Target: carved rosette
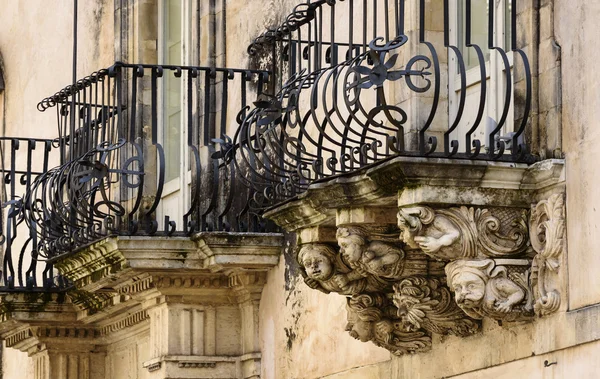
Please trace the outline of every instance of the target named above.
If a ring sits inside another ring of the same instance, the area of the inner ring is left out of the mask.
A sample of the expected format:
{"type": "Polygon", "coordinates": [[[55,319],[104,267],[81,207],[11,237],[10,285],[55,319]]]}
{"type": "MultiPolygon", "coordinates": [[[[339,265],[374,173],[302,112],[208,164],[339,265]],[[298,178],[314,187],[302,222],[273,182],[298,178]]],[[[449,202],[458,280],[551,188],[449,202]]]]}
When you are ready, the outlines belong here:
{"type": "Polygon", "coordinates": [[[553,279],[558,273],[561,258],[564,247],[565,219],[565,209],[564,198],[562,194],[556,194],[545,200],[541,201],[532,208],[530,222],[530,236],[531,244],[536,253],[533,261],[532,274],[532,285],[537,299],[534,305],[536,314],[543,316],[557,311],[560,305],[560,295],[557,289],[551,288],[553,279]]]}

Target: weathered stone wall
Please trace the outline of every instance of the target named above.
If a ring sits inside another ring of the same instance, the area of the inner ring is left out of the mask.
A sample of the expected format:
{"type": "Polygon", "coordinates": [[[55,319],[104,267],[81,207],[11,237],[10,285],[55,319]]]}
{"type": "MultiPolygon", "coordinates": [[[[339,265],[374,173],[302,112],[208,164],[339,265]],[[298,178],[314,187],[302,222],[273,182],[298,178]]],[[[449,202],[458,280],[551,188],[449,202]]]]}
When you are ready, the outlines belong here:
{"type": "MultiPolygon", "coordinates": [[[[5,135],[14,136],[34,136],[40,138],[56,138],[57,130],[54,121],[56,116],[54,112],[39,113],[36,108],[37,103],[44,98],[53,94],[72,82],[72,24],[73,6],[72,2],[56,2],[50,6],[46,1],[36,0],[24,2],[8,2],[2,5],[0,16],[0,24],[2,28],[0,35],[0,49],[4,63],[6,114],[5,112],[5,135]]],[[[110,66],[114,61],[113,16],[113,0],[93,0],[79,3],[78,30],[78,55],[77,72],[79,78],[101,68],[110,66]]]]}
{"type": "Polygon", "coordinates": [[[598,254],[598,236],[600,225],[600,198],[598,188],[598,161],[600,157],[600,151],[597,144],[600,139],[600,129],[598,125],[600,117],[600,73],[596,68],[600,55],[597,38],[599,29],[596,19],[600,13],[600,2],[578,0],[573,1],[556,0],[554,4],[554,20],[556,39],[562,50],[562,116],[563,146],[567,164],[567,204],[569,256],[569,305],[572,310],[600,303],[600,277],[596,274],[600,264],[600,254],[598,254]]]}
{"type": "Polygon", "coordinates": [[[303,281],[295,257],[295,247],[291,245],[286,248],[279,265],[270,272],[263,293],[260,309],[261,346],[263,355],[262,370],[263,378],[316,378],[343,372],[358,367],[389,361],[390,353],[383,349],[355,340],[345,331],[346,323],[346,298],[336,294],[326,294],[310,289],[303,281]]]}

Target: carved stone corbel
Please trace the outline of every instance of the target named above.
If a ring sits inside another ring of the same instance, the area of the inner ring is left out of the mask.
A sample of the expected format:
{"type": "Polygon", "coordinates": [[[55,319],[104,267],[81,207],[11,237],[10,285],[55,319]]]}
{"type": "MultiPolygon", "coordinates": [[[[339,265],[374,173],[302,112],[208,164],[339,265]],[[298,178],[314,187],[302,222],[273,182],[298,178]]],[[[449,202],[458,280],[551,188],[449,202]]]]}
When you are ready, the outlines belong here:
{"type": "Polygon", "coordinates": [[[401,230],[401,240],[412,248],[419,248],[426,254],[436,259],[442,260],[513,257],[524,254],[528,248],[526,215],[523,210],[510,208],[494,208],[486,209],[462,206],[435,210],[426,206],[406,207],[400,209],[398,215],[398,225],[401,230]]]}
{"type": "Polygon", "coordinates": [[[339,225],[335,234],[338,246],[333,245],[333,236],[323,230],[319,232],[313,230],[300,233],[297,258],[307,286],[328,293],[334,292],[347,296],[347,308],[348,322],[346,328],[351,336],[364,342],[371,342],[397,355],[427,350],[431,347],[432,333],[465,336],[479,331],[479,322],[466,315],[454,302],[451,291],[444,285],[444,272],[437,269],[438,264],[419,251],[411,250],[405,252],[399,238],[398,230],[388,224],[371,224],[347,224],[339,225]]]}
{"type": "Polygon", "coordinates": [[[380,279],[360,270],[353,269],[343,260],[341,256],[334,247],[328,244],[320,243],[309,243],[301,246],[298,251],[297,260],[300,265],[304,278],[306,284],[310,287],[321,291],[325,293],[335,292],[343,295],[356,295],[365,292],[375,292],[380,291],[389,285],[386,281],[380,279]]]}
{"type": "Polygon", "coordinates": [[[537,254],[534,258],[532,268],[532,284],[536,300],[534,308],[537,315],[543,316],[557,311],[560,305],[560,294],[551,281],[558,273],[561,258],[564,248],[565,216],[565,207],[563,194],[556,194],[545,200],[541,201],[532,207],[530,222],[530,235],[531,245],[537,254]]]}
{"type": "Polygon", "coordinates": [[[393,303],[397,308],[397,313],[409,331],[413,331],[422,328],[429,332],[443,335],[450,334],[461,336],[471,335],[478,331],[480,325],[474,320],[466,316],[463,312],[454,302],[450,291],[439,279],[423,277],[410,277],[402,280],[394,285],[393,303]]]}
{"type": "Polygon", "coordinates": [[[429,350],[431,346],[431,335],[424,329],[409,330],[397,314],[397,310],[384,294],[376,293],[356,295],[347,299],[347,315],[348,321],[346,329],[352,337],[363,342],[372,342],[376,345],[384,348],[397,355],[429,350]]]}
{"type": "Polygon", "coordinates": [[[485,259],[483,260],[457,260],[450,263],[445,268],[449,288],[454,292],[456,303],[469,316],[476,319],[487,317],[500,321],[527,321],[533,317],[533,296],[529,281],[531,261],[526,259],[485,259]]]}
{"type": "Polygon", "coordinates": [[[389,279],[397,279],[402,277],[405,266],[405,254],[398,244],[398,233],[386,233],[388,228],[385,226],[377,228],[375,227],[370,227],[371,231],[363,226],[339,226],[336,235],[337,241],[340,248],[340,253],[345,260],[353,269],[382,278],[389,279]]]}

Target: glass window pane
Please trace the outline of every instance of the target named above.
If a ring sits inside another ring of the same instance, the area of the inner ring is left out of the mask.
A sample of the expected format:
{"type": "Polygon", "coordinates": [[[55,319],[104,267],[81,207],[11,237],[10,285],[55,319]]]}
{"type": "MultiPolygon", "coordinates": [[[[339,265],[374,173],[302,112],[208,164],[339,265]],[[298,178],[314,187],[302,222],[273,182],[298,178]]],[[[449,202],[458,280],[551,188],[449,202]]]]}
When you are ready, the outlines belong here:
{"type": "MultiPolygon", "coordinates": [[[[483,52],[485,60],[489,60],[490,53],[487,46],[488,26],[488,0],[471,0],[471,43],[479,45],[483,52]]],[[[466,47],[466,6],[464,0],[457,0],[458,12],[458,46],[463,56],[467,70],[478,66],[478,60],[477,55],[474,49],[466,47]]]]}
{"type": "MultiPolygon", "coordinates": [[[[172,180],[178,177],[180,172],[181,148],[180,150],[181,127],[181,78],[175,78],[171,71],[165,71],[164,84],[163,113],[163,147],[165,151],[166,167],[165,177],[166,181],[172,180]]],[[[164,49],[163,56],[163,63],[169,65],[182,65],[182,9],[180,0],[164,0],[164,21],[165,19],[163,42],[164,49]]]]}
{"type": "Polygon", "coordinates": [[[512,30],[511,26],[512,8],[512,1],[510,0],[505,0],[505,26],[504,30],[505,34],[505,50],[511,50],[511,46],[512,30]]]}

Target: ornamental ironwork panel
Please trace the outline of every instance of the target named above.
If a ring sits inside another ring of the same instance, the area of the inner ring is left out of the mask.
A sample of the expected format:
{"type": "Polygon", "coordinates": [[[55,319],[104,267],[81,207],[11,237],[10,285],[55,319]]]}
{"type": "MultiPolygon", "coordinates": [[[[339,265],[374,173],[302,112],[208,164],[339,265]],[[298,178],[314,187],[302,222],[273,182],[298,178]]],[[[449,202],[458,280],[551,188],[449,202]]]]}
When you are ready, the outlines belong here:
{"type": "Polygon", "coordinates": [[[268,71],[220,68],[116,63],[111,67],[97,71],[40,102],[37,107],[42,112],[56,111],[58,137],[52,140],[4,138],[4,182],[2,242],[5,248],[2,291],[35,290],[61,290],[69,285],[52,270],[53,262],[105,237],[118,235],[187,236],[202,231],[260,232],[273,230],[274,226],[264,221],[248,204],[253,195],[252,190],[240,184],[232,163],[219,165],[218,159],[221,153],[215,147],[215,136],[224,135],[227,123],[235,121],[235,114],[258,95],[269,79],[268,71]],[[181,196],[190,199],[183,214],[173,215],[168,206],[160,207],[164,200],[166,180],[165,175],[167,160],[161,133],[165,124],[162,116],[165,78],[171,78],[184,92],[179,107],[186,114],[180,127],[185,128],[185,141],[180,150],[189,157],[189,181],[181,190],[181,196]],[[233,117],[228,118],[228,109],[234,109],[233,117]]]}
{"type": "Polygon", "coordinates": [[[464,32],[457,42],[476,55],[476,68],[468,73],[479,81],[467,84],[467,70],[461,49],[451,42],[449,1],[445,0],[436,4],[422,0],[411,2],[412,14],[403,0],[357,0],[329,1],[322,0],[300,3],[280,26],[263,32],[247,49],[249,54],[269,57],[279,80],[279,90],[270,96],[264,94],[251,108],[243,109],[239,116],[240,126],[223,154],[224,162],[234,161],[238,171],[245,173],[240,179],[256,193],[253,206],[275,205],[302,193],[313,183],[349,173],[396,156],[409,156],[532,163],[536,158],[529,153],[524,138],[531,108],[532,86],[530,67],[526,54],[517,47],[516,0],[510,0],[510,41],[497,41],[493,36],[500,23],[492,0],[488,0],[487,47],[476,44],[472,35],[472,4],[466,0],[464,32]],[[493,120],[484,118],[490,92],[484,47],[500,62],[499,73],[498,118],[493,120]],[[525,90],[516,97],[513,70],[519,73],[519,82],[525,90]],[[513,98],[515,102],[515,122],[508,122],[513,98]],[[456,72],[451,72],[444,55],[456,62],[456,72]],[[451,91],[447,83],[455,78],[459,86],[451,91]],[[485,137],[475,133],[486,128],[485,137]],[[467,96],[474,87],[478,95],[467,96]],[[452,107],[449,101],[451,96],[456,98],[452,107]],[[436,26],[435,20],[444,20],[436,26]]]}

